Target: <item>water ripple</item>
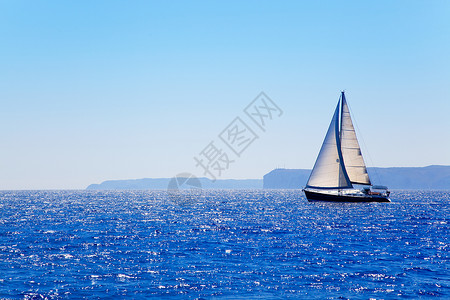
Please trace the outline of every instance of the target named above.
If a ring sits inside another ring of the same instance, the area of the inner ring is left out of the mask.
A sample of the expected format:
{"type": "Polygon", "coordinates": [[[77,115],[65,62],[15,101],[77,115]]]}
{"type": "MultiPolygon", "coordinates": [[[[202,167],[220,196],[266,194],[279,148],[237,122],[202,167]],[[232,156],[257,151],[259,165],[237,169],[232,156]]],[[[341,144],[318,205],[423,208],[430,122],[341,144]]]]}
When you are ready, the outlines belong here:
{"type": "Polygon", "coordinates": [[[346,204],[320,203],[308,203],[299,190],[260,191],[204,191],[192,205],[178,205],[163,191],[10,191],[0,192],[1,215],[0,220],[0,298],[46,299],[111,297],[148,298],[227,298],[231,299],[258,298],[276,299],[287,298],[367,299],[428,298],[450,298],[449,244],[450,192],[440,191],[396,191],[392,193],[393,203],[346,204]]]}

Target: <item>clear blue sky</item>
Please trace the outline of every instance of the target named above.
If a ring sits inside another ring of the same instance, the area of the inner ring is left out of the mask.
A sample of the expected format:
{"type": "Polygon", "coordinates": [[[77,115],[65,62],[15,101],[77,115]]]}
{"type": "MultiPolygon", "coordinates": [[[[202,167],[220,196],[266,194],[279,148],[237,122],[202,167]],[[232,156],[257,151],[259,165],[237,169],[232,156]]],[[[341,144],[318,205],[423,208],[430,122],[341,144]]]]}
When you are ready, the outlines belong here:
{"type": "Polygon", "coordinates": [[[111,179],[154,177],[170,177],[181,172],[203,173],[195,165],[193,158],[228,125],[259,92],[263,91],[279,105],[285,114],[269,124],[267,129],[224,174],[221,178],[260,178],[275,167],[312,168],[341,90],[345,88],[347,98],[364,141],[363,153],[369,166],[424,166],[432,164],[450,165],[450,1],[143,1],[2,1],[0,5],[0,189],[39,189],[84,188],[89,184],[111,179]]]}

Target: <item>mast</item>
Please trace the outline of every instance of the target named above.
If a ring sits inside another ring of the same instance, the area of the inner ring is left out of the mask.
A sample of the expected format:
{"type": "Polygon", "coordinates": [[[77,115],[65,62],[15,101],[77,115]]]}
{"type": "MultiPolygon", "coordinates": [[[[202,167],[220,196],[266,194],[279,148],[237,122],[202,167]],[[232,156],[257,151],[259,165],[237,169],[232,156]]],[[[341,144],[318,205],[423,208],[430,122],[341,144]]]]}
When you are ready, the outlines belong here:
{"type": "MultiPolygon", "coordinates": [[[[340,108],[339,125],[339,140],[341,143],[342,139],[342,129],[343,121],[342,123],[343,109],[343,100],[345,96],[344,95],[344,91],[341,91],[341,95],[339,101],[340,108]]],[[[345,162],[343,160],[340,167],[341,169],[345,162]]],[[[341,147],[339,147],[339,150],[342,154],[342,150],[341,147]]],[[[341,183],[340,184],[341,186],[341,183]]]]}
{"type": "Polygon", "coordinates": [[[346,101],[344,91],[341,95],[340,135],[341,151],[344,161],[347,175],[350,179],[351,183],[356,184],[371,185],[371,183],[358,141],[351,117],[349,108],[346,101]]]}
{"type": "Polygon", "coordinates": [[[338,117],[336,127],[336,142],[339,164],[339,187],[352,188],[351,181],[346,170],[345,163],[342,152],[342,135],[343,129],[342,131],[343,121],[342,117],[343,115],[343,105],[345,98],[344,91],[342,91],[339,100],[337,109],[338,113],[338,117]]]}
{"type": "Polygon", "coordinates": [[[340,119],[339,117],[340,122],[339,139],[342,140],[343,121],[343,112],[345,97],[344,91],[341,91],[340,102],[340,119]]]}

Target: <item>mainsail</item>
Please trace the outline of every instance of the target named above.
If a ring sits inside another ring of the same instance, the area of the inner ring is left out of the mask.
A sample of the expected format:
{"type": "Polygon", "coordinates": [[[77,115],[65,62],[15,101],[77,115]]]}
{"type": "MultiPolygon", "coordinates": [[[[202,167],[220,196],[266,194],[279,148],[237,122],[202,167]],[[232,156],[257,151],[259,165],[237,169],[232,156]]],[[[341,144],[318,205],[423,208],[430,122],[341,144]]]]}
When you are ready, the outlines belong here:
{"type": "Polygon", "coordinates": [[[342,155],[340,148],[339,123],[339,117],[340,105],[338,104],[320,151],[314,166],[307,184],[307,187],[314,188],[328,189],[349,188],[353,187],[351,183],[344,166],[342,155]]]}
{"type": "Polygon", "coordinates": [[[335,111],[330,125],[320,151],[307,184],[308,188],[329,189],[353,188],[352,183],[369,185],[371,184],[361,152],[345,98],[343,91],[335,111]]]}
{"type": "Polygon", "coordinates": [[[340,136],[342,154],[348,176],[353,184],[358,184],[371,185],[370,179],[364,161],[357,138],[345,97],[344,92],[342,92],[341,99],[342,106],[341,113],[341,138],[340,136]]]}

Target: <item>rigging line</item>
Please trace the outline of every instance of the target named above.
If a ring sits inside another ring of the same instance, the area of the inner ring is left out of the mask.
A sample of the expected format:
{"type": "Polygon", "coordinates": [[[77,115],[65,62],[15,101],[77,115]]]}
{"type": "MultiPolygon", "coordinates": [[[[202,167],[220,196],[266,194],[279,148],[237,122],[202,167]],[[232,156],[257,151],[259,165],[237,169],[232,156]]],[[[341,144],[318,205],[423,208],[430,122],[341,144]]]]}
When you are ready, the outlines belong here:
{"type": "MultiPolygon", "coordinates": [[[[364,145],[364,150],[368,157],[371,165],[374,166],[374,164],[371,156],[367,146],[366,145],[365,141],[360,129],[359,128],[358,123],[353,113],[352,114],[352,109],[351,109],[349,104],[347,101],[347,106],[349,110],[351,117],[354,122],[353,122],[356,127],[357,131],[359,132],[359,136],[362,141],[363,147],[364,145]]],[[[381,184],[380,177],[376,168],[375,166],[374,171],[374,172],[373,172],[376,178],[378,183],[381,184]]]]}

